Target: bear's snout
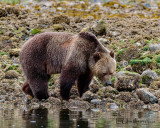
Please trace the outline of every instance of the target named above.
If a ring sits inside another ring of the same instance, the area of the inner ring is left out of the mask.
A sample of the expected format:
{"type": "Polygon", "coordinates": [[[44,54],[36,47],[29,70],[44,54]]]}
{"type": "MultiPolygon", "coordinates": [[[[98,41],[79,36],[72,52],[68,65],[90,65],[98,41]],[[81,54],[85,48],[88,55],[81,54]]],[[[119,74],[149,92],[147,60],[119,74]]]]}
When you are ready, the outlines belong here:
{"type": "Polygon", "coordinates": [[[107,81],[105,84],[105,86],[111,85],[112,84],[111,81],[107,81]]]}

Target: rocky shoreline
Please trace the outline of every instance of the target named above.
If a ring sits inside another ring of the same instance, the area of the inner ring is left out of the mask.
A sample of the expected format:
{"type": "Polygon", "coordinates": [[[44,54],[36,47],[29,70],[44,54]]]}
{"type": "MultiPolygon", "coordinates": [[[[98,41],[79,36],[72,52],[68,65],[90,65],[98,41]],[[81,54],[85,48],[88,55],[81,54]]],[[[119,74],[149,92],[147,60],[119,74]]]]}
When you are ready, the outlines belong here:
{"type": "MultiPolygon", "coordinates": [[[[71,99],[69,102],[61,101],[59,93],[59,75],[53,75],[49,83],[49,88],[50,98],[45,101],[37,101],[36,99],[32,99],[30,104],[32,108],[40,107],[41,106],[50,107],[54,105],[59,105],[64,104],[72,108],[75,106],[89,108],[93,107],[120,108],[131,107],[152,109],[156,111],[160,110],[160,34],[160,17],[154,17],[150,15],[157,14],[157,10],[151,10],[144,8],[138,4],[140,6],[127,7],[131,5],[122,6],[120,3],[109,4],[98,5],[100,4],[94,4],[90,2],[73,2],[71,6],[68,2],[61,1],[63,2],[48,1],[48,4],[41,2],[31,2],[14,5],[8,5],[4,3],[0,3],[0,80],[0,103],[2,108],[13,106],[24,106],[26,103],[24,94],[21,89],[24,81],[23,73],[19,61],[19,51],[24,42],[36,34],[51,31],[78,33],[82,31],[89,31],[95,34],[101,43],[106,47],[113,50],[116,54],[117,66],[117,74],[112,79],[112,85],[105,87],[101,85],[96,77],[95,77],[90,85],[89,90],[80,99],[75,85],[71,91],[71,99]],[[87,10],[86,3],[90,7],[88,13],[82,16],[82,12],[87,10]],[[135,10],[138,11],[137,14],[134,14],[135,10]],[[74,15],[77,10],[79,10],[76,15],[74,15]],[[140,16],[140,12],[145,15],[140,16]],[[115,16],[110,15],[114,12],[115,16]],[[67,8],[70,8],[67,13],[67,8]],[[108,13],[105,9],[108,8],[108,13]],[[121,17],[122,14],[126,16],[121,17]],[[144,16],[150,16],[149,18],[144,16]]],[[[158,10],[159,6],[157,6],[158,10]]]]}

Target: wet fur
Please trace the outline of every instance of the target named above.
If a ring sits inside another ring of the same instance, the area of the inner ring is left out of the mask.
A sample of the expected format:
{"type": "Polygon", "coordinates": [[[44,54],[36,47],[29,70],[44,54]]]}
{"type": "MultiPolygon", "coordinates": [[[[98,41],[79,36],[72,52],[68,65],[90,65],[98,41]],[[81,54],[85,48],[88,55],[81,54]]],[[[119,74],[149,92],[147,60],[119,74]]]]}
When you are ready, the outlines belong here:
{"type": "Polygon", "coordinates": [[[20,62],[22,66],[26,81],[22,89],[25,93],[35,97],[39,99],[46,99],[49,97],[48,90],[48,83],[51,74],[61,73],[60,80],[60,93],[63,99],[68,100],[69,98],[71,86],[76,82],[80,97],[87,90],[90,83],[92,79],[93,75],[92,66],[93,68],[95,64],[93,56],[96,52],[108,53],[109,51],[100,44],[97,39],[92,33],[86,32],[81,33],[76,35],[65,33],[51,32],[40,34],[35,36],[26,42],[22,48],[20,54],[20,62]]]}

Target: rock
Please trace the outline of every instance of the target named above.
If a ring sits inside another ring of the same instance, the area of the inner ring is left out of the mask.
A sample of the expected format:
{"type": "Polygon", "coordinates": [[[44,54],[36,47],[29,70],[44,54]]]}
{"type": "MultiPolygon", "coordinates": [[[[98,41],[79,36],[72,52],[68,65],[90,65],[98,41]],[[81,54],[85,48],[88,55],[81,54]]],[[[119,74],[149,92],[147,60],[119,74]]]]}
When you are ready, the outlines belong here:
{"type": "Polygon", "coordinates": [[[89,28],[85,27],[87,28],[82,28],[81,32],[84,32],[89,31],[89,28]]]}
{"type": "Polygon", "coordinates": [[[94,94],[90,91],[88,91],[84,93],[82,97],[83,100],[86,101],[90,101],[94,98],[94,94]]]}
{"type": "Polygon", "coordinates": [[[160,109],[160,105],[158,104],[154,104],[152,105],[151,106],[151,110],[155,112],[157,111],[158,113],[160,109]]]}
{"type": "Polygon", "coordinates": [[[130,60],[130,62],[129,62],[132,67],[132,69],[133,71],[141,74],[144,70],[151,69],[152,69],[152,70],[157,68],[157,64],[152,60],[151,59],[146,57],[146,58],[142,60],[136,59],[130,60]]]}
{"type": "Polygon", "coordinates": [[[159,100],[160,96],[160,89],[154,92],[156,93],[154,94],[159,100]]]}
{"type": "Polygon", "coordinates": [[[118,98],[125,101],[126,102],[130,102],[132,97],[133,96],[129,93],[131,92],[120,92],[120,96],[119,94],[118,98]]]}
{"type": "Polygon", "coordinates": [[[9,56],[8,55],[4,55],[0,57],[3,59],[1,60],[8,60],[9,58],[9,56]]]}
{"type": "Polygon", "coordinates": [[[118,91],[130,91],[134,90],[140,86],[141,78],[139,74],[138,73],[134,73],[126,71],[121,71],[117,73],[115,81],[115,89],[116,87],[118,91]]]}
{"type": "Polygon", "coordinates": [[[0,81],[5,75],[5,74],[0,68],[0,81]]]}
{"type": "Polygon", "coordinates": [[[64,27],[60,24],[54,24],[53,27],[54,30],[64,30],[64,27]]]}
{"type": "Polygon", "coordinates": [[[55,24],[59,24],[63,23],[70,24],[70,20],[68,16],[58,15],[60,16],[55,16],[52,21],[54,25],[55,24]]]}
{"type": "Polygon", "coordinates": [[[128,47],[127,49],[122,49],[119,51],[118,52],[116,56],[116,59],[119,61],[124,61],[122,60],[129,61],[131,59],[135,59],[140,57],[139,53],[137,51],[137,47],[130,46],[132,47],[128,47]]]}
{"type": "Polygon", "coordinates": [[[105,94],[104,96],[105,92],[105,87],[101,87],[103,88],[100,88],[96,94],[102,98],[104,98],[105,94]]]}
{"type": "Polygon", "coordinates": [[[142,79],[142,83],[145,84],[150,85],[153,81],[153,80],[157,78],[157,76],[156,72],[153,71],[149,69],[145,70],[141,75],[142,79]]]}
{"type": "Polygon", "coordinates": [[[90,101],[92,103],[90,104],[99,105],[101,101],[102,100],[97,99],[94,99],[90,101]]]}
{"type": "Polygon", "coordinates": [[[142,108],[142,107],[144,104],[144,102],[140,100],[136,101],[132,101],[132,99],[129,103],[129,106],[135,108],[142,108]]]}
{"type": "Polygon", "coordinates": [[[119,64],[121,67],[127,67],[128,65],[128,61],[127,61],[123,60],[125,61],[120,61],[119,64]]]}
{"type": "Polygon", "coordinates": [[[154,52],[160,49],[160,44],[149,44],[149,46],[148,47],[151,52],[154,52]]]}
{"type": "Polygon", "coordinates": [[[108,43],[107,39],[103,38],[99,38],[98,41],[103,44],[108,44],[108,43]]]}
{"type": "Polygon", "coordinates": [[[142,46],[140,45],[142,44],[137,42],[136,45],[138,47],[142,46]]]}
{"type": "Polygon", "coordinates": [[[9,50],[9,54],[11,57],[14,56],[18,57],[19,55],[20,49],[14,48],[16,49],[13,49],[9,50]]]}
{"type": "Polygon", "coordinates": [[[145,88],[141,88],[136,90],[136,94],[138,95],[139,99],[143,101],[144,103],[149,104],[147,103],[152,103],[153,104],[158,102],[157,96],[156,98],[152,93],[148,92],[149,91],[145,88]]]}
{"type": "Polygon", "coordinates": [[[74,100],[69,100],[69,102],[66,102],[65,105],[68,109],[74,111],[78,109],[81,111],[83,110],[87,110],[89,107],[89,106],[88,102],[84,101],[74,100]]]}
{"type": "Polygon", "coordinates": [[[60,97],[60,89],[56,88],[51,95],[52,96],[58,98],[60,97]]]}
{"type": "Polygon", "coordinates": [[[142,3],[143,7],[146,9],[152,9],[150,3],[142,3]]]}
{"type": "Polygon", "coordinates": [[[78,91],[76,87],[74,85],[71,89],[70,94],[70,98],[73,99],[77,98],[79,95],[78,96],[78,91]]]}
{"type": "Polygon", "coordinates": [[[90,91],[94,93],[95,93],[99,90],[99,86],[96,84],[90,84],[89,87],[90,91]]]}
{"type": "Polygon", "coordinates": [[[58,98],[50,97],[45,101],[47,101],[53,105],[60,105],[61,104],[61,100],[58,98]]]}
{"type": "Polygon", "coordinates": [[[113,103],[115,101],[110,98],[103,98],[102,100],[102,104],[111,103],[113,103]]]}
{"type": "Polygon", "coordinates": [[[114,94],[118,94],[118,91],[114,88],[110,86],[106,86],[105,88],[105,92],[111,93],[114,94]]]}
{"type": "Polygon", "coordinates": [[[160,88],[160,80],[156,81],[154,81],[152,82],[150,88],[151,86],[151,88],[156,90],[160,88]]]}
{"type": "Polygon", "coordinates": [[[119,36],[120,34],[120,32],[114,31],[110,31],[110,35],[113,36],[119,36]]]}
{"type": "Polygon", "coordinates": [[[105,35],[106,33],[106,26],[105,22],[101,20],[101,21],[98,22],[98,23],[91,27],[91,31],[92,30],[94,34],[99,35],[105,35]]]}
{"type": "Polygon", "coordinates": [[[14,78],[18,78],[19,74],[20,73],[18,73],[14,70],[10,70],[5,73],[5,78],[10,79],[14,78]]]}
{"type": "Polygon", "coordinates": [[[108,105],[107,103],[107,108],[111,109],[109,110],[114,110],[114,111],[118,109],[119,108],[116,103],[109,103],[108,105]]]}
{"type": "Polygon", "coordinates": [[[124,68],[126,71],[133,71],[132,68],[132,67],[133,66],[129,65],[124,68]]]}

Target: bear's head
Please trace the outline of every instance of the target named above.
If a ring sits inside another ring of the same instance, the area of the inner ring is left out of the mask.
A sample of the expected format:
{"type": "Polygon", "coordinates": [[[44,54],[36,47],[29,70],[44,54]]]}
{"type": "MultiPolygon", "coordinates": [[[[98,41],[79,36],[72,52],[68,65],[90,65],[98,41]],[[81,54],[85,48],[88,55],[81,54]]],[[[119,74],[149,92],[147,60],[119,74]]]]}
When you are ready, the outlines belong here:
{"type": "Polygon", "coordinates": [[[97,76],[99,79],[103,84],[104,85],[111,85],[111,79],[112,75],[116,72],[116,62],[114,54],[114,52],[110,51],[112,52],[108,51],[110,52],[95,52],[91,58],[90,57],[89,64],[90,70],[92,71],[93,75],[97,76]]]}

